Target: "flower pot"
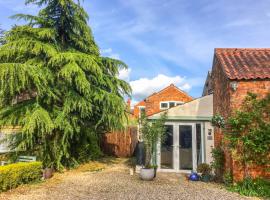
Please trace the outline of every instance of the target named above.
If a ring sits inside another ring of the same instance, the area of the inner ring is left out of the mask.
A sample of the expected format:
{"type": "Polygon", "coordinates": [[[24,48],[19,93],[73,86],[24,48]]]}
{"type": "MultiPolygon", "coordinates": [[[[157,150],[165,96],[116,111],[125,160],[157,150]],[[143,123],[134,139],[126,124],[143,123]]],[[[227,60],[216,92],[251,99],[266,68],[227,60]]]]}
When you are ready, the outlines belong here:
{"type": "Polygon", "coordinates": [[[211,175],[207,174],[208,175],[202,175],[201,177],[201,181],[206,182],[210,182],[211,178],[211,175]]]}
{"type": "Polygon", "coordinates": [[[43,175],[44,179],[50,179],[53,175],[54,171],[53,168],[45,168],[43,172],[43,175]]]}
{"type": "Polygon", "coordinates": [[[142,180],[149,181],[153,180],[155,176],[155,169],[153,168],[141,168],[140,171],[140,177],[142,180]]]}
{"type": "Polygon", "coordinates": [[[154,167],[154,178],[156,178],[157,172],[157,167],[154,167]]]}

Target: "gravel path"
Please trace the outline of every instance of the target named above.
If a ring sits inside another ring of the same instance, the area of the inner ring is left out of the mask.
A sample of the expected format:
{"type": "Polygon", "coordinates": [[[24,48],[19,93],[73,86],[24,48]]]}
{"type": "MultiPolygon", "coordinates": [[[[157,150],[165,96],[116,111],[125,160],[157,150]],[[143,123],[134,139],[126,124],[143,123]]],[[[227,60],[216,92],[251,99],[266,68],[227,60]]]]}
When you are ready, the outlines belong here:
{"type": "Polygon", "coordinates": [[[167,173],[159,173],[155,181],[147,182],[141,181],[136,174],[130,177],[128,167],[122,163],[114,164],[102,171],[96,172],[87,172],[83,171],[69,172],[62,174],[58,174],[53,178],[44,183],[28,186],[23,186],[0,195],[0,199],[11,200],[103,200],[107,199],[114,200],[123,200],[127,199],[132,200],[146,200],[150,199],[173,200],[204,200],[208,199],[227,200],[249,199],[227,191],[214,184],[208,184],[200,182],[187,182],[181,174],[167,173]]]}

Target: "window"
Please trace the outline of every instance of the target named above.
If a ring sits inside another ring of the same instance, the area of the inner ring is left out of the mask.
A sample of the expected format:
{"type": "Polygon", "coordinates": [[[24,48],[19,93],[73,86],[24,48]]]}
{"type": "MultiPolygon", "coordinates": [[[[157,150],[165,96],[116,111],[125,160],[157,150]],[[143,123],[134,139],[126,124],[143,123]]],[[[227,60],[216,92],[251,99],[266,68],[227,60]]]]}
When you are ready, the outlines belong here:
{"type": "Polygon", "coordinates": [[[166,109],[174,107],[180,105],[181,105],[185,102],[177,101],[163,101],[165,102],[160,102],[160,109],[163,110],[161,109],[166,109]]]}
{"type": "Polygon", "coordinates": [[[145,114],[145,106],[139,106],[139,116],[142,116],[140,115],[145,114]]]}
{"type": "Polygon", "coordinates": [[[168,103],[167,102],[163,102],[160,104],[160,108],[163,109],[167,109],[168,107],[168,103]]]}
{"type": "Polygon", "coordinates": [[[175,102],[169,102],[169,108],[171,108],[175,106],[175,102]]]}
{"type": "Polygon", "coordinates": [[[176,106],[184,104],[183,102],[178,102],[177,101],[176,106]]]}

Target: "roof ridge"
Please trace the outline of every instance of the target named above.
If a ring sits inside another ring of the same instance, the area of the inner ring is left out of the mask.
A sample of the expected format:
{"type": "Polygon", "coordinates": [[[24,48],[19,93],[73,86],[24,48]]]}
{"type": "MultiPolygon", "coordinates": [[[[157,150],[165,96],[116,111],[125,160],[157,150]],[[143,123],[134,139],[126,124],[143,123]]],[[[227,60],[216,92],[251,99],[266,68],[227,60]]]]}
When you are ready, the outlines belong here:
{"type": "Polygon", "coordinates": [[[215,52],[224,51],[270,51],[270,48],[215,48],[215,50],[214,48],[215,52]]]}
{"type": "Polygon", "coordinates": [[[193,99],[193,97],[191,96],[186,92],[182,90],[173,84],[170,84],[170,85],[164,88],[157,92],[152,93],[152,94],[145,98],[146,99],[153,96],[154,95],[158,94],[171,87],[174,87],[175,88],[189,97],[193,99]]]}

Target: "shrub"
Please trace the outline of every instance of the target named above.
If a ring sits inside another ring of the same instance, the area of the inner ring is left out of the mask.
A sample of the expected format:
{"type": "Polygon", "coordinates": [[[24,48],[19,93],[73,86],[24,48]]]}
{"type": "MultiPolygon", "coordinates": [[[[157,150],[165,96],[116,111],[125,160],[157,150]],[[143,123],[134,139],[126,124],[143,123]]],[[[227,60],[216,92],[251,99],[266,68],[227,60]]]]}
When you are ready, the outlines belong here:
{"type": "Polygon", "coordinates": [[[16,187],[22,184],[33,182],[40,180],[42,172],[42,163],[40,162],[30,162],[28,163],[17,163],[4,166],[0,166],[0,191],[5,191],[16,187]]]}
{"type": "Polygon", "coordinates": [[[202,175],[209,175],[211,172],[211,166],[210,165],[206,163],[201,163],[203,164],[199,164],[197,168],[197,171],[198,173],[202,173],[202,175]]]}
{"type": "Polygon", "coordinates": [[[270,198],[270,182],[269,180],[261,179],[262,178],[253,179],[249,177],[248,177],[243,180],[244,181],[239,182],[235,185],[230,187],[229,190],[232,191],[240,193],[242,195],[249,196],[253,196],[270,198]]]}
{"type": "Polygon", "coordinates": [[[231,186],[233,183],[233,176],[231,171],[229,170],[227,170],[223,175],[223,181],[226,186],[231,186]]]}
{"type": "Polygon", "coordinates": [[[222,180],[222,176],[224,169],[224,167],[225,157],[223,149],[220,147],[218,147],[213,149],[212,150],[211,154],[212,152],[213,161],[211,162],[211,166],[214,170],[215,174],[215,177],[217,181],[222,181],[221,178],[222,180]]]}
{"type": "Polygon", "coordinates": [[[225,122],[224,118],[220,115],[217,115],[213,116],[213,117],[211,121],[212,125],[219,128],[225,128],[225,122]]]}

